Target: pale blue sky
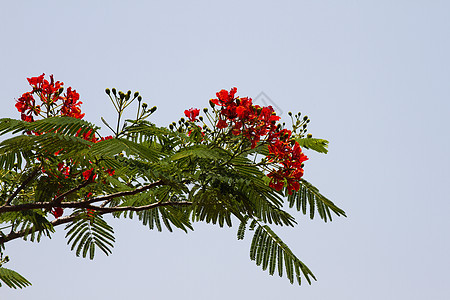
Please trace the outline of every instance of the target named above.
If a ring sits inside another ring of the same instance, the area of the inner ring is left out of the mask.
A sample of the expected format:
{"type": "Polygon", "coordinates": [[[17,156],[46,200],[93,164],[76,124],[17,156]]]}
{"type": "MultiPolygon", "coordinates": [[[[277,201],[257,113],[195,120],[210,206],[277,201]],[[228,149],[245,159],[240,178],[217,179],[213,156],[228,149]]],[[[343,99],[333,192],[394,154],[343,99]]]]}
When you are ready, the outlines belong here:
{"type": "Polygon", "coordinates": [[[200,224],[192,234],[151,232],[136,221],[123,220],[113,221],[117,240],[112,256],[98,255],[94,261],[77,258],[65,243],[61,227],[54,238],[37,244],[17,240],[6,246],[12,260],[7,267],[17,270],[33,282],[33,286],[19,291],[0,289],[0,299],[204,299],[389,299],[448,299],[450,258],[448,189],[450,162],[449,118],[450,72],[450,3],[446,1],[90,1],[0,1],[0,69],[1,117],[19,117],[13,102],[28,89],[26,77],[49,74],[75,88],[81,95],[86,119],[101,125],[100,116],[113,121],[114,113],[103,90],[108,87],[138,90],[150,106],[159,106],[152,120],[162,126],[178,119],[188,107],[205,107],[218,90],[237,86],[239,95],[254,97],[263,91],[284,111],[303,112],[311,117],[309,130],[313,135],[331,140],[328,155],[307,153],[310,158],[305,167],[305,177],[348,213],[348,218],[338,218],[327,224],[297,214],[298,228],[276,229],[295,253],[311,268],[319,280],[310,286],[291,286],[286,278],[271,277],[249,260],[250,235],[243,241],[236,241],[235,230],[221,229],[200,224]]]}

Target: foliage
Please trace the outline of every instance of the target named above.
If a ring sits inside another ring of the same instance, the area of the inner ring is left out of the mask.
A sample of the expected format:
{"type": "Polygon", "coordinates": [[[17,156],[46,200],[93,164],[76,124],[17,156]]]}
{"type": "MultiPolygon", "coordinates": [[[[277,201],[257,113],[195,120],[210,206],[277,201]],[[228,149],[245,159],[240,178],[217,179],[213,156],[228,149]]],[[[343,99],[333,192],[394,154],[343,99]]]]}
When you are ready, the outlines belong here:
{"type": "MultiPolygon", "coordinates": [[[[249,257],[270,274],[286,275],[290,282],[317,279],[309,269],[276,234],[269,225],[296,226],[295,218],[285,209],[284,203],[313,218],[317,214],[326,222],[332,219],[332,214],[345,216],[345,212],[324,196],[310,183],[302,178],[304,162],[308,159],[300,147],[327,154],[328,141],[306,135],[309,118],[291,114],[292,130],[285,128],[271,106],[261,107],[252,103],[252,99],[236,97],[236,88],[220,91],[200,117],[200,110],[192,108],[185,111],[185,117],[165,128],[157,126],[146,119],[157,110],[143,103],[139,93],[105,90],[118,114],[117,123],[113,126],[102,118],[102,122],[113,132],[111,136],[101,137],[97,126],[83,120],[78,93],[69,87],[64,94],[64,84],[50,77],[50,81],[45,80],[43,75],[28,79],[32,89],[17,100],[16,107],[21,114],[21,120],[0,118],[0,135],[11,134],[0,143],[0,222],[3,226],[0,232],[0,248],[2,256],[7,242],[19,238],[38,242],[43,236],[51,237],[54,227],[65,224],[67,243],[77,256],[94,258],[96,248],[107,255],[111,254],[115,239],[113,229],[102,217],[106,214],[127,218],[136,218],[151,229],[162,230],[163,226],[170,231],[176,228],[186,232],[193,230],[195,221],[231,227],[233,220],[239,220],[238,239],[243,239],[247,231],[253,232],[249,257]],[[136,119],[122,121],[123,111],[135,101],[139,102],[136,119]]],[[[30,284],[24,277],[2,266],[8,260],[2,260],[0,267],[0,280],[10,287],[21,288],[30,284]]]]}

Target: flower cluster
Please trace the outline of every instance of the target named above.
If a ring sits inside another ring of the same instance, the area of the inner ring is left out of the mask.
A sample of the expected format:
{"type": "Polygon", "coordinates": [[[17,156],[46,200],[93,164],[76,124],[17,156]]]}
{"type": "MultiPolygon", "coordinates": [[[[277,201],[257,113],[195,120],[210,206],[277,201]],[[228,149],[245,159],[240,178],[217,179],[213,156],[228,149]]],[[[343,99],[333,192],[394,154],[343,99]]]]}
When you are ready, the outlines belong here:
{"type": "MultiPolygon", "coordinates": [[[[50,81],[46,80],[43,74],[37,77],[27,78],[28,82],[32,87],[32,91],[24,93],[17,101],[15,105],[18,110],[21,114],[21,120],[28,122],[33,122],[35,116],[47,117],[64,116],[82,119],[85,114],[81,113],[80,104],[81,106],[80,96],[76,91],[69,86],[64,94],[64,82],[55,81],[52,74],[50,77],[50,81]]],[[[71,159],[59,162],[56,167],[58,173],[48,169],[42,169],[42,172],[50,176],[58,178],[73,179],[80,176],[87,181],[94,181],[100,173],[91,168],[84,170],[80,170],[71,159]]],[[[83,133],[80,128],[75,135],[93,143],[96,143],[113,138],[112,136],[102,137],[98,138],[93,130],[83,133]]],[[[57,218],[62,217],[64,210],[60,207],[54,207],[50,212],[57,218]]],[[[116,174],[114,169],[101,170],[110,176],[116,174]]],[[[62,149],[53,154],[55,156],[61,155],[62,149]]],[[[41,132],[32,132],[36,135],[44,134],[41,132]]]]}
{"type": "Polygon", "coordinates": [[[269,153],[268,157],[269,161],[273,161],[278,163],[282,166],[276,170],[272,170],[267,176],[272,179],[269,185],[277,190],[281,190],[283,187],[286,180],[289,195],[293,190],[298,191],[300,186],[299,182],[303,174],[303,162],[309,159],[303,154],[298,142],[294,142],[290,141],[292,131],[284,129],[279,132],[279,138],[272,143],[268,145],[269,153]]]}
{"type": "Polygon", "coordinates": [[[277,166],[277,168],[270,171],[267,175],[271,180],[269,186],[280,191],[286,185],[289,195],[293,190],[298,191],[300,187],[299,181],[303,175],[303,162],[308,159],[303,153],[298,143],[291,139],[292,134],[291,130],[283,129],[275,123],[281,119],[276,114],[272,106],[264,106],[254,105],[251,98],[240,98],[235,96],[237,90],[234,86],[230,91],[222,90],[216,94],[217,98],[210,100],[210,105],[214,108],[216,105],[220,107],[218,115],[219,119],[216,125],[217,129],[224,129],[229,128],[232,134],[237,136],[241,134],[250,141],[252,149],[256,147],[259,142],[264,141],[268,146],[269,154],[267,158],[269,162],[277,166]]]}
{"type": "Polygon", "coordinates": [[[32,88],[32,91],[24,93],[17,101],[15,106],[21,114],[21,119],[28,122],[34,122],[34,116],[47,116],[55,115],[68,116],[80,119],[84,117],[79,106],[83,103],[79,99],[79,94],[70,87],[67,89],[65,94],[63,94],[64,88],[64,83],[59,81],[55,81],[52,74],[49,81],[44,78],[45,73],[37,77],[32,77],[27,79],[32,88]],[[40,100],[40,104],[36,104],[35,96],[40,100]]]}
{"type": "Polygon", "coordinates": [[[280,117],[276,115],[272,106],[262,107],[258,105],[253,105],[251,98],[234,98],[237,91],[237,89],[233,87],[230,91],[222,90],[216,94],[218,98],[210,100],[211,105],[216,105],[221,106],[218,123],[216,124],[217,128],[222,129],[230,127],[233,135],[238,135],[243,134],[251,143],[251,148],[255,148],[261,137],[266,136],[272,139],[277,128],[276,123],[280,118],[280,117]]]}

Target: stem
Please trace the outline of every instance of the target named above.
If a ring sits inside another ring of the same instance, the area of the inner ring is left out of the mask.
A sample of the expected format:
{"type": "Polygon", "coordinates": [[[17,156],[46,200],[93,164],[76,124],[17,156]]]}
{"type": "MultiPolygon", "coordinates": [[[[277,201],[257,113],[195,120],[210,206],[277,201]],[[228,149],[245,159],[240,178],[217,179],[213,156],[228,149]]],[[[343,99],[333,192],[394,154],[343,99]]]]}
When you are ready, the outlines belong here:
{"type": "MultiPolygon", "coordinates": [[[[139,211],[152,209],[157,207],[168,206],[188,206],[194,204],[191,202],[186,201],[182,202],[167,202],[159,203],[161,202],[153,203],[148,205],[135,207],[131,206],[105,208],[97,207],[99,206],[86,205],[85,209],[92,209],[98,211],[98,215],[101,215],[116,212],[124,211],[128,210],[133,211],[139,211]]],[[[12,240],[25,236],[28,232],[32,232],[34,228],[17,232],[13,232],[0,238],[0,245],[12,240]]],[[[73,215],[59,218],[51,222],[53,227],[64,224],[69,223],[75,220],[82,213],[80,213],[73,215]]]]}
{"type": "Polygon", "coordinates": [[[9,197],[4,205],[0,207],[0,212],[3,207],[11,206],[10,205],[13,199],[17,196],[20,191],[28,185],[28,184],[37,174],[39,172],[40,166],[34,170],[22,183],[9,197]]]}
{"type": "MultiPolygon", "coordinates": [[[[89,208],[94,209],[98,207],[94,206],[91,206],[92,203],[105,201],[109,201],[115,198],[125,196],[133,195],[150,189],[164,184],[165,183],[161,180],[149,184],[130,191],[126,191],[114,193],[109,195],[96,197],[86,201],[77,202],[62,202],[58,203],[54,201],[49,202],[37,203],[28,203],[12,206],[7,206],[3,205],[0,209],[0,214],[6,212],[22,211],[26,210],[35,209],[51,209],[52,207],[73,208],[89,208]]],[[[80,189],[88,184],[85,182],[77,187],[61,195],[55,199],[61,201],[63,197],[67,196],[68,194],[80,189]]]]}

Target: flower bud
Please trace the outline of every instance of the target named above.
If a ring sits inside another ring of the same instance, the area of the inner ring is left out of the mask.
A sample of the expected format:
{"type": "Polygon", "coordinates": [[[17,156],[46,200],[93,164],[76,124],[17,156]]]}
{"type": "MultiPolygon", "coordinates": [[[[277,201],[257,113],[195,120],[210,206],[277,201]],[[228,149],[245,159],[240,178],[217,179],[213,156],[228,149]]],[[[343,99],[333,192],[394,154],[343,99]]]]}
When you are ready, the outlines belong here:
{"type": "Polygon", "coordinates": [[[288,114],[290,116],[292,116],[292,112],[289,111],[288,114]]]}
{"type": "Polygon", "coordinates": [[[209,100],[209,103],[212,109],[213,108],[214,110],[215,105],[212,101],[212,100],[213,99],[209,100]]]}
{"type": "Polygon", "coordinates": [[[138,97],[139,96],[139,92],[136,91],[134,94],[134,98],[138,97]]]}
{"type": "Polygon", "coordinates": [[[113,95],[116,95],[116,89],[114,88],[112,88],[112,91],[113,95]]]}
{"type": "Polygon", "coordinates": [[[312,138],[312,134],[307,134],[307,138],[312,138]]]}
{"type": "Polygon", "coordinates": [[[308,116],[304,116],[303,119],[305,122],[308,118],[308,116]]]}
{"type": "Polygon", "coordinates": [[[179,120],[183,123],[185,122],[185,119],[183,117],[179,120]]]}
{"type": "Polygon", "coordinates": [[[208,111],[207,107],[206,109],[205,107],[203,110],[204,113],[207,113],[208,111]]]}
{"type": "Polygon", "coordinates": [[[143,109],[145,110],[147,107],[148,106],[147,103],[143,103],[142,106],[143,109]]]}
{"type": "Polygon", "coordinates": [[[107,95],[110,95],[110,89],[108,88],[106,88],[105,91],[107,95]]]}
{"type": "Polygon", "coordinates": [[[199,120],[202,121],[203,121],[203,117],[201,116],[199,116],[199,120]]]}
{"type": "Polygon", "coordinates": [[[174,128],[173,124],[170,124],[169,127],[170,130],[173,130],[174,128]]]}
{"type": "Polygon", "coordinates": [[[150,109],[151,113],[154,113],[157,109],[157,107],[155,106],[150,109]]]}
{"type": "Polygon", "coordinates": [[[143,99],[142,98],[141,96],[138,96],[138,100],[139,102],[143,99]]]}

